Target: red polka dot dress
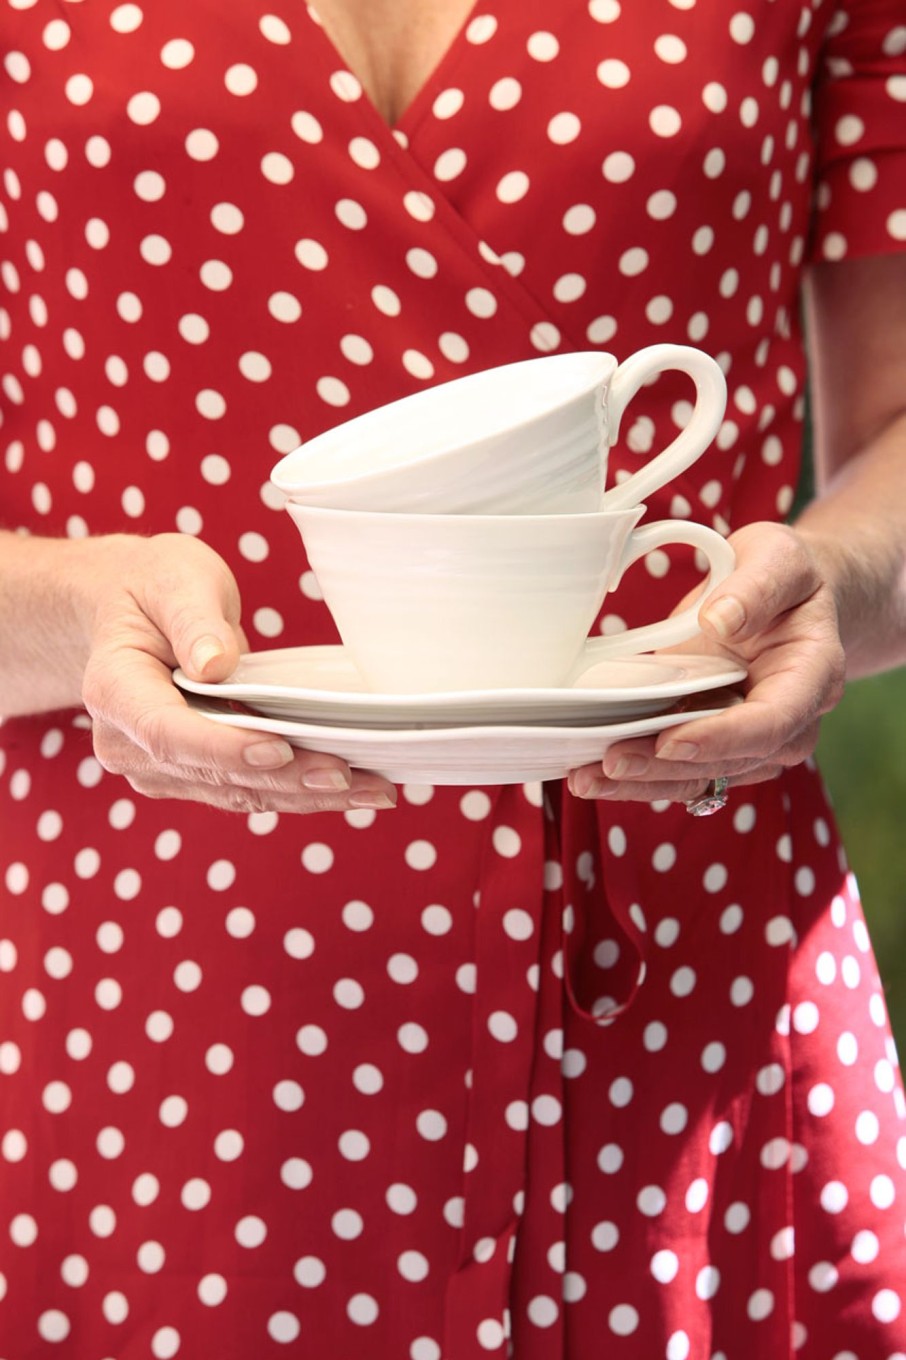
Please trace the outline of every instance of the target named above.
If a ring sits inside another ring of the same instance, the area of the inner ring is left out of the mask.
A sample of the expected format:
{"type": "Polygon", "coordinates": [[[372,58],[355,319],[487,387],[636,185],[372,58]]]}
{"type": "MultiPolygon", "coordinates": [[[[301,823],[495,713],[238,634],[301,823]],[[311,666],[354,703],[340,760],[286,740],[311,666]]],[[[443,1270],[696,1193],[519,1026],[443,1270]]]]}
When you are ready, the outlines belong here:
{"type": "MultiPolygon", "coordinates": [[[[260,1360],[486,1360],[901,1360],[906,1351],[906,1110],[879,982],[856,893],[814,768],[735,792],[723,817],[699,822],[674,805],[589,805],[557,786],[403,787],[396,812],[233,816],[182,802],[144,800],[94,759],[86,716],[68,712],[6,722],[0,729],[0,1355],[5,1360],[260,1360]]],[[[649,514],[689,516],[726,530],[790,510],[802,431],[804,364],[797,298],[804,262],[906,246],[906,28],[901,0],[769,4],[762,0],[489,0],[476,6],[440,66],[391,132],[302,0],[2,0],[0,523],[50,535],[177,531],[203,536],[237,571],[254,648],[335,641],[333,626],[267,474],[298,441],[368,408],[469,371],[556,350],[611,348],[620,358],[657,339],[691,342],[720,357],[731,391],[725,422],[706,457],[653,500],[649,514]]],[[[679,379],[646,389],[627,419],[616,472],[668,441],[688,416],[689,393],[679,379]]],[[[601,622],[610,629],[672,606],[694,578],[680,557],[637,567],[601,622]]]]}

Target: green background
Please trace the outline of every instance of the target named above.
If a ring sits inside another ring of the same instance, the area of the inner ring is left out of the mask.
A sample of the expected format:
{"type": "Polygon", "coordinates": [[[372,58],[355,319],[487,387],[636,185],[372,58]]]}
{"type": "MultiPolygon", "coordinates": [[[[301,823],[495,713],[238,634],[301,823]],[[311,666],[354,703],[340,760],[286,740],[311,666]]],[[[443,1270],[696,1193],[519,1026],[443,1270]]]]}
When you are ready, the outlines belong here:
{"type": "MultiPolygon", "coordinates": [[[[835,811],[849,863],[857,878],[900,1054],[906,1059],[906,721],[906,667],[892,672],[851,682],[840,705],[823,719],[817,756],[835,811]]],[[[807,419],[802,473],[790,518],[794,518],[813,493],[814,477],[811,450],[811,426],[807,419]]]]}
{"type": "Polygon", "coordinates": [[[817,755],[839,822],[850,865],[857,877],[900,1053],[906,1057],[906,814],[906,670],[901,670],[851,683],[840,706],[824,718],[817,755]]]}

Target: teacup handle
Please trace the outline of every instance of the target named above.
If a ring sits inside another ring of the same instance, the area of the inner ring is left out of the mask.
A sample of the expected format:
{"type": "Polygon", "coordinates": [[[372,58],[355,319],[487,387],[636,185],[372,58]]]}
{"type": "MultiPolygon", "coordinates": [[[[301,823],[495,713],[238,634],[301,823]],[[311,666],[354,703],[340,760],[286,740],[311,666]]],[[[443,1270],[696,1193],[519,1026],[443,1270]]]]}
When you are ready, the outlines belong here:
{"type": "Polygon", "coordinates": [[[606,396],[608,438],[611,445],[616,442],[625,408],[649,377],[668,370],[677,370],[687,373],[696,385],[696,403],[689,423],[671,443],[637,472],[604,492],[601,508],[606,510],[628,508],[639,504],[686,469],[700,457],[717,434],[726,408],[727,390],[723,372],[712,357],[693,347],[664,343],[643,348],[620,364],[608,386],[606,396]]]}
{"type": "Polygon", "coordinates": [[[714,530],[699,523],[664,519],[634,530],[627,542],[617,577],[609,589],[614,590],[628,567],[654,549],[681,544],[700,549],[708,559],[709,572],[704,591],[695,601],[677,614],[665,619],[616,634],[589,638],[580,656],[577,670],[584,670],[588,665],[614,656],[641,653],[685,642],[700,632],[698,617],[705,596],[734,570],[736,563],[734,550],[727,540],[714,530]]]}

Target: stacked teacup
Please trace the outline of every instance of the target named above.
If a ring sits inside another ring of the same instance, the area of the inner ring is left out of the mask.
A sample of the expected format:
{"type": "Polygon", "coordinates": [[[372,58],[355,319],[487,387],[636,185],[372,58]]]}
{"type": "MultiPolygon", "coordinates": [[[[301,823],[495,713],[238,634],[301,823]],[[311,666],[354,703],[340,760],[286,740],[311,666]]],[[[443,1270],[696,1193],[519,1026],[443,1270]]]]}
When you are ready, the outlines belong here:
{"type": "Polygon", "coordinates": [[[627,567],[654,549],[686,544],[702,552],[709,567],[706,591],[725,578],[735,566],[732,548],[714,529],[681,519],[642,524],[647,496],[682,473],[704,452],[716,434],[725,411],[726,382],[715,360],[691,347],[662,344],[643,349],[620,364],[614,356],[596,351],[542,357],[479,372],[415,394],[340,425],[300,446],[278,463],[271,474],[301,535],[316,579],[346,648],[368,687],[379,693],[404,694],[569,686],[593,663],[683,643],[696,635],[701,598],[672,616],[611,636],[588,636],[608,592],[616,590],[627,567]],[[681,370],[695,381],[696,399],[690,420],[677,437],[632,475],[608,487],[607,464],[626,406],[642,386],[666,370],[681,370]]]}

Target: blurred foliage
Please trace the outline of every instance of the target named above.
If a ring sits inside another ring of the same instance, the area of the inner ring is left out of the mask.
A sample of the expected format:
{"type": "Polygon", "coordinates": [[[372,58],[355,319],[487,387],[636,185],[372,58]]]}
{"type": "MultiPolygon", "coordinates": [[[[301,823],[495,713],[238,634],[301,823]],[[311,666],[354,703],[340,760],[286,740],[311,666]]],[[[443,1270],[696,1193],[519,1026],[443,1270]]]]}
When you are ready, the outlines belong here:
{"type": "Polygon", "coordinates": [[[906,721],[906,668],[851,683],[840,706],[824,719],[817,756],[834,806],[851,867],[858,881],[900,1053],[906,1059],[906,721]]]}
{"type": "MultiPolygon", "coordinates": [[[[906,1063],[906,721],[906,668],[850,683],[841,704],[823,720],[817,756],[835,811],[849,863],[856,876],[884,987],[898,1049],[906,1063]]],[[[802,473],[791,518],[812,495],[814,480],[807,420],[802,473]]]]}

